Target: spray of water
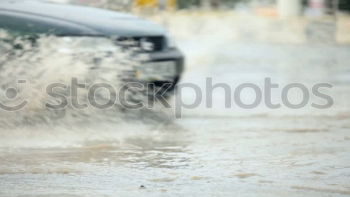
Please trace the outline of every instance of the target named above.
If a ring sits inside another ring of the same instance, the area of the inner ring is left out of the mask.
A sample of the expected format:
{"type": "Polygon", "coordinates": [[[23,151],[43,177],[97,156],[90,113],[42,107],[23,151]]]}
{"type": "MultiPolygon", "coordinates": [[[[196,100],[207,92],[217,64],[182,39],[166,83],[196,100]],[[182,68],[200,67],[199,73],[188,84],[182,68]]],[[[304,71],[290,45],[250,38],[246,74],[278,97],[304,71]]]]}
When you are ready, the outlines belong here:
{"type": "MultiPolygon", "coordinates": [[[[0,136],[1,146],[48,146],[71,145],[75,142],[84,143],[90,140],[104,140],[119,139],[127,133],[133,135],[134,130],[139,136],[144,131],[151,131],[154,125],[144,123],[166,122],[170,121],[163,109],[157,108],[153,109],[129,110],[117,103],[107,109],[98,109],[89,105],[83,109],[76,109],[69,103],[64,109],[54,110],[47,108],[46,104],[59,104],[60,100],[47,94],[47,87],[51,84],[60,83],[68,87],[60,93],[66,96],[68,101],[74,99],[80,103],[88,104],[88,89],[91,85],[101,83],[108,84],[117,90],[131,77],[135,67],[140,65],[145,56],[136,55],[137,49],[126,49],[115,44],[115,39],[83,37],[84,38],[43,36],[34,41],[25,37],[12,39],[2,31],[0,49],[0,99],[2,104],[6,106],[15,106],[24,101],[28,103],[21,110],[11,111],[1,109],[0,114],[0,136]],[[85,84],[87,88],[80,88],[75,99],[70,93],[72,79],[77,79],[79,83],[85,84]]],[[[110,99],[109,94],[105,91],[98,91],[95,96],[96,102],[105,103],[110,99]]],[[[132,93],[130,96],[139,100],[146,100],[143,94],[132,93]]]]}

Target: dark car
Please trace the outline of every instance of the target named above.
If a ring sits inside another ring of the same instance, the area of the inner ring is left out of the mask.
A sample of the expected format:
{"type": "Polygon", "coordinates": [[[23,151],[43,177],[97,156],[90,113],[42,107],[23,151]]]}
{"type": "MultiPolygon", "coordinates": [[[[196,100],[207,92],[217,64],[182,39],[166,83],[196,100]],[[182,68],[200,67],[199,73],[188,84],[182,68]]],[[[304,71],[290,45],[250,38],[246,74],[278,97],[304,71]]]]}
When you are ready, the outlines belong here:
{"type": "Polygon", "coordinates": [[[138,71],[142,73],[142,77],[135,76],[136,80],[152,83],[157,86],[162,86],[165,84],[172,84],[168,91],[172,91],[179,80],[184,67],[184,56],[173,44],[166,31],[159,26],[150,22],[128,14],[95,8],[74,5],[51,3],[50,2],[23,0],[0,0],[0,28],[18,35],[52,35],[60,37],[81,37],[105,37],[118,39],[118,41],[132,40],[133,45],[140,49],[138,53],[147,53],[149,57],[147,61],[143,62],[142,68],[138,71]]]}

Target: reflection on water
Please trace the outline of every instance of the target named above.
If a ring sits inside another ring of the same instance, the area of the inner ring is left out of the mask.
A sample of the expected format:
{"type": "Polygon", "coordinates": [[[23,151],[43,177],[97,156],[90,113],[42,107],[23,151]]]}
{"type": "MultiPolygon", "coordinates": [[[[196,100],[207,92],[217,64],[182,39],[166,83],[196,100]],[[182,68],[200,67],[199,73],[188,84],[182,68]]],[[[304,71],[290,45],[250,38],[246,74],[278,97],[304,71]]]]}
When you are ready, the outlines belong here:
{"type": "MultiPolygon", "coordinates": [[[[109,141],[96,140],[86,141],[82,147],[70,148],[62,148],[58,149],[54,148],[30,148],[14,149],[2,148],[1,161],[2,174],[11,173],[60,173],[61,168],[55,169],[47,169],[46,166],[55,165],[60,163],[64,163],[72,167],[76,163],[90,163],[96,165],[108,165],[112,166],[119,165],[131,164],[136,168],[145,168],[149,167],[158,168],[176,168],[188,165],[189,156],[185,151],[190,139],[185,139],[186,133],[181,127],[174,125],[159,127],[167,132],[151,135],[149,130],[144,130],[138,134],[134,133],[129,136],[125,133],[123,138],[116,138],[109,141]],[[16,162],[16,167],[12,166],[16,162]]],[[[75,171],[70,172],[68,170],[61,173],[74,173],[75,171]]],[[[84,169],[75,169],[80,172],[84,169]]],[[[119,132],[117,129],[115,132],[119,132]]]]}

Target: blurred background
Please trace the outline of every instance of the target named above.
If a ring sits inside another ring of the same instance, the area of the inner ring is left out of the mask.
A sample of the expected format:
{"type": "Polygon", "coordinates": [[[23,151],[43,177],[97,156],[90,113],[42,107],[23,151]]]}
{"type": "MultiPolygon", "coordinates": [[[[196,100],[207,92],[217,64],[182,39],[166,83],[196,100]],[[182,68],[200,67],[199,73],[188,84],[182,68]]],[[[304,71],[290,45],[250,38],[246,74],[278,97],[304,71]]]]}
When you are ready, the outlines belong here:
{"type": "MultiPolygon", "coordinates": [[[[312,31],[318,29],[310,35],[306,35],[306,40],[313,40],[342,43],[350,43],[349,28],[350,30],[349,22],[350,2],[347,0],[133,0],[54,0],[58,2],[81,4],[110,9],[137,12],[143,15],[157,15],[164,12],[188,12],[186,13],[220,12],[228,13],[231,15],[236,15],[248,14],[254,17],[259,17],[268,20],[272,23],[279,18],[294,18],[298,17],[299,21],[292,24],[287,22],[280,24],[284,29],[289,28],[289,31],[292,35],[295,31],[295,27],[299,29],[299,33],[312,31]]],[[[277,27],[270,24],[269,26],[257,26],[255,30],[264,31],[263,33],[276,33],[277,27]]],[[[302,42],[305,37],[300,35],[294,42],[302,42]]],[[[291,36],[279,40],[283,42],[289,41],[291,36]]],[[[270,36],[275,38],[275,35],[270,36]]]]}

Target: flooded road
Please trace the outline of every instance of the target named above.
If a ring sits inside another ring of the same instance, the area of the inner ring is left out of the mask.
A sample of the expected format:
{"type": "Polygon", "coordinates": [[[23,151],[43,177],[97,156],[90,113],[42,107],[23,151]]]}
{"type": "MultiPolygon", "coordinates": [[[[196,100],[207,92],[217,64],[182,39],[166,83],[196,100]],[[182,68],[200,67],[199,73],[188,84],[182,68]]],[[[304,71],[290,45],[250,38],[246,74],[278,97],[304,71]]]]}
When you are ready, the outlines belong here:
{"type": "Polygon", "coordinates": [[[254,196],[258,193],[264,196],[278,196],[282,195],[291,196],[349,196],[349,190],[349,133],[349,122],[340,117],[269,117],[229,118],[189,118],[181,121],[187,128],[174,125],[159,127],[160,133],[154,136],[145,133],[125,139],[121,142],[98,142],[79,148],[65,148],[2,150],[1,155],[1,196],[110,196],[161,195],[177,196],[188,192],[194,195],[215,196],[230,196],[234,193],[244,196],[254,196]]]}
{"type": "MultiPolygon", "coordinates": [[[[178,43],[188,57],[188,65],[182,83],[192,83],[205,88],[206,78],[210,77],[216,83],[223,82],[233,87],[246,82],[262,85],[266,77],[282,86],[295,82],[302,83],[309,87],[316,83],[329,83],[333,85],[332,90],[326,90],[334,100],[334,105],[328,109],[314,109],[310,105],[296,110],[283,107],[279,109],[269,109],[263,103],[253,110],[243,109],[234,104],[230,109],[223,106],[225,94],[219,90],[213,93],[213,108],[207,108],[204,103],[194,109],[183,109],[182,119],[176,119],[172,110],[160,111],[161,115],[155,113],[143,114],[151,117],[152,121],[136,119],[119,122],[103,120],[67,124],[62,126],[42,125],[20,126],[15,129],[2,129],[0,135],[0,196],[197,196],[350,196],[350,66],[350,46],[326,44],[319,45],[299,44],[277,44],[230,40],[218,33],[189,37],[178,36],[178,43]],[[156,116],[169,116],[170,122],[156,116]]],[[[191,90],[183,90],[183,101],[191,103],[195,95],[191,90]]],[[[281,101],[280,90],[272,93],[273,102],[281,101]]],[[[291,98],[299,99],[299,92],[291,92],[291,98]]],[[[247,101],[252,95],[247,92],[247,101]]],[[[310,103],[318,100],[312,97],[310,103]]]]}

